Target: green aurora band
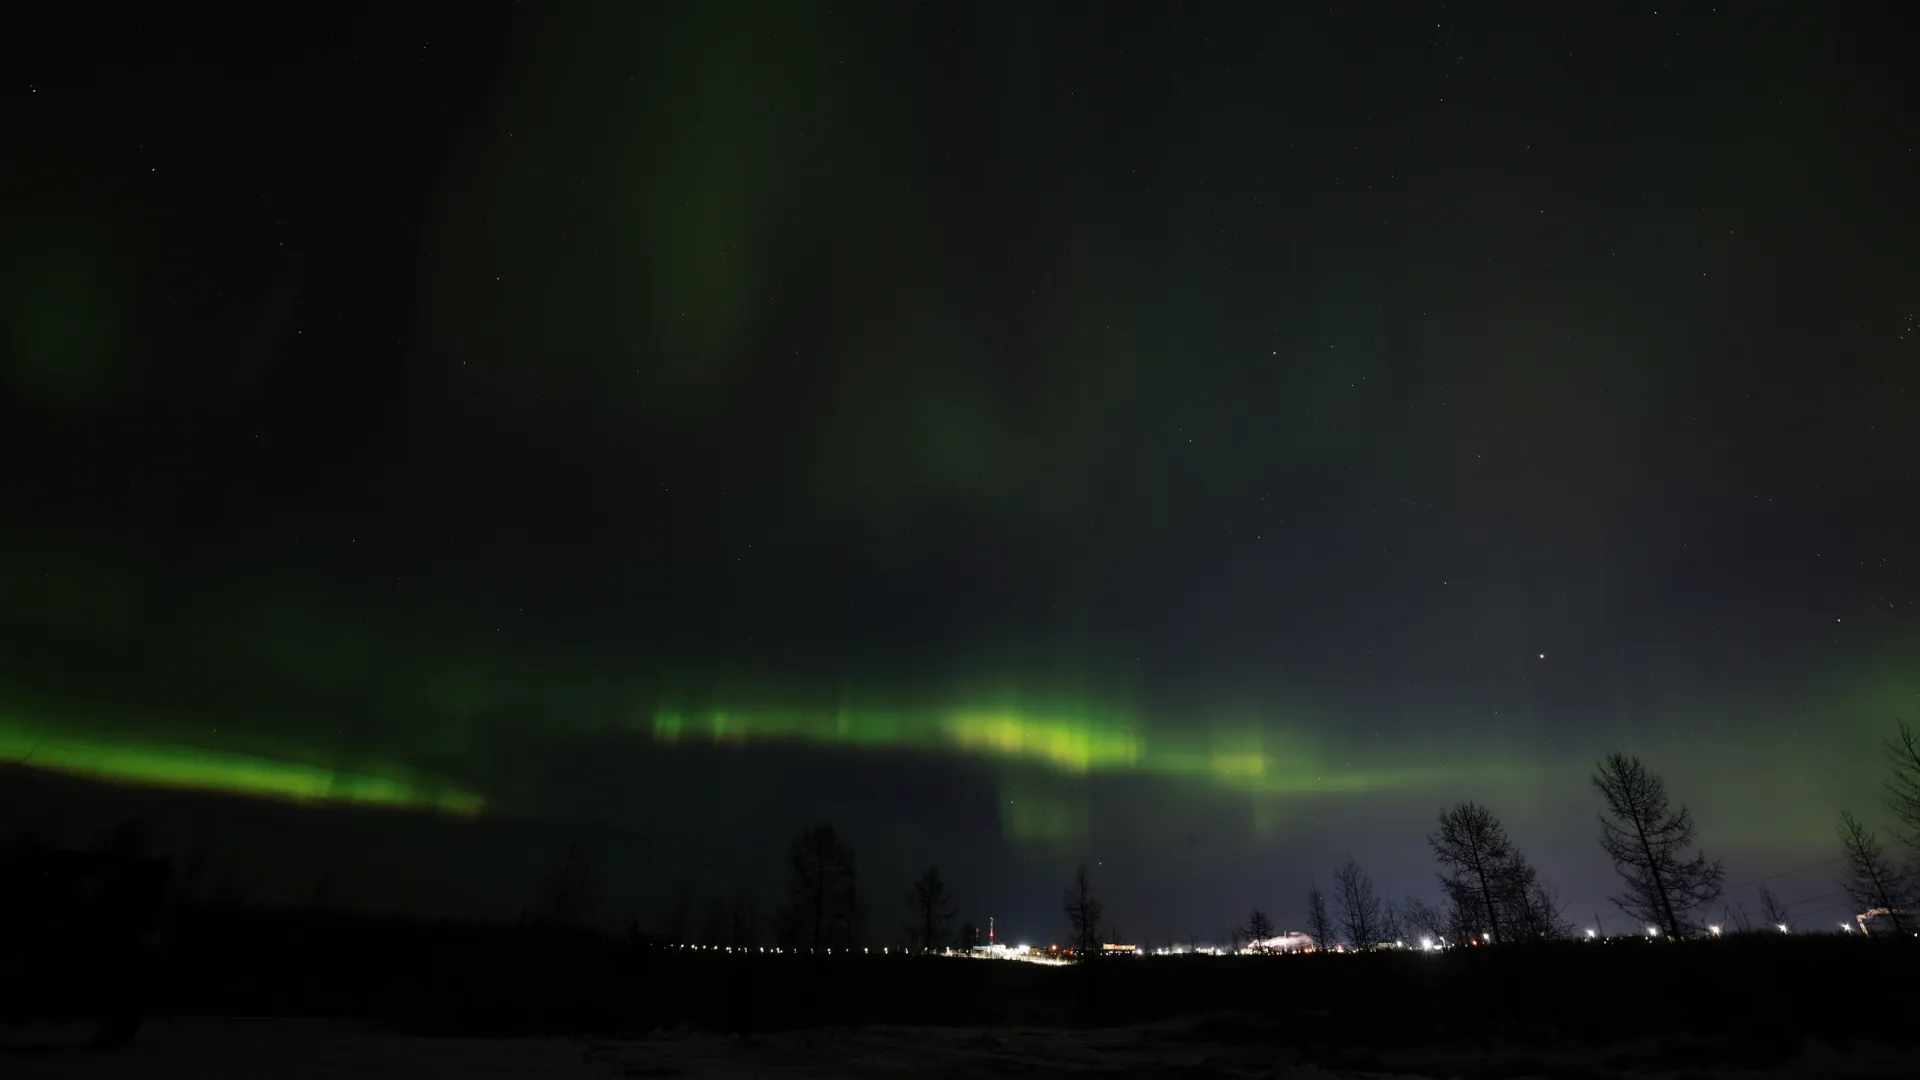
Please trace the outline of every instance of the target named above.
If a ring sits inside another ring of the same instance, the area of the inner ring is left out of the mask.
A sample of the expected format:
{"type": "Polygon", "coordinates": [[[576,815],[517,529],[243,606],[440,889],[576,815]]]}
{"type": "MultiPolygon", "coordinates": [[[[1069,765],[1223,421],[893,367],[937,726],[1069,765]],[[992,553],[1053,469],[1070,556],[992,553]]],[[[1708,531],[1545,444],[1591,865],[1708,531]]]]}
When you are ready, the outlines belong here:
{"type": "Polygon", "coordinates": [[[1072,719],[1029,716],[1013,711],[956,711],[913,718],[884,715],[711,711],[694,714],[661,709],[653,718],[653,738],[670,744],[697,738],[721,744],[771,740],[826,745],[885,747],[954,752],[1078,776],[1096,773],[1135,773],[1208,783],[1217,789],[1267,795],[1378,791],[1400,788],[1438,777],[1442,771],[1434,768],[1362,769],[1335,768],[1302,737],[1278,739],[1258,726],[1187,734],[1151,733],[1131,720],[1115,717],[1072,719]],[[1284,740],[1286,752],[1269,747],[1284,740]]]}
{"type": "Polygon", "coordinates": [[[9,721],[0,721],[0,756],[19,765],[100,781],[145,786],[205,791],[302,803],[325,803],[433,811],[468,816],[480,814],[486,801],[478,794],[400,766],[376,766],[373,771],[350,771],[263,756],[187,745],[34,729],[9,721]]]}

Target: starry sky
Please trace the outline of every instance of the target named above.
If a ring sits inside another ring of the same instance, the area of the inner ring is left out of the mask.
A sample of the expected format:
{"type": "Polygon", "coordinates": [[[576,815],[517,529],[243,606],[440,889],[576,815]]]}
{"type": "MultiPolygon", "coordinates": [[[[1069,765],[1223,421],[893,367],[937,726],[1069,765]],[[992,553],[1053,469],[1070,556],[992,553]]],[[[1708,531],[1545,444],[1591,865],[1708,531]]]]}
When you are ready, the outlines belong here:
{"type": "Polygon", "coordinates": [[[368,3],[287,6],[266,19],[69,5],[34,10],[2,47],[0,425],[7,527],[0,534],[0,752],[52,786],[85,780],[186,837],[214,835],[262,883],[338,868],[340,895],[371,905],[498,913],[524,903],[529,874],[577,841],[604,865],[607,917],[652,919],[675,890],[777,892],[785,839],[813,819],[834,821],[860,851],[881,928],[914,868],[939,862],[966,914],[1036,939],[1059,933],[1058,888],[1084,861],[1124,932],[1208,936],[1258,903],[1297,926],[1307,885],[1353,856],[1393,895],[1434,892],[1423,836],[1447,802],[1487,802],[1588,925],[1610,886],[1586,774],[1611,749],[1641,754],[1693,809],[1739,900],[1758,879],[1820,911],[1841,807],[1876,818],[1877,739],[1920,705],[1913,380],[1920,363],[1915,90],[1888,6],[1822,10],[1691,5],[1459,5],[471,4],[460,16],[368,3]]]}

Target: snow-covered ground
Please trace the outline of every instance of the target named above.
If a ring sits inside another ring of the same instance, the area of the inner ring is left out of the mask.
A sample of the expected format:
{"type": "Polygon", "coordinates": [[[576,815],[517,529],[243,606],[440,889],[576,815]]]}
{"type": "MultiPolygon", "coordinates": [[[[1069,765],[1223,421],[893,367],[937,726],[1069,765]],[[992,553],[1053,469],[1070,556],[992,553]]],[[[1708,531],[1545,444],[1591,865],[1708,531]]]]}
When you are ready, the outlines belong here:
{"type": "Polygon", "coordinates": [[[1234,1044],[1208,1038],[1204,1026],[1174,1024],[1106,1031],[901,1029],[866,1028],[727,1037],[675,1033],[637,1040],[520,1039],[502,1040],[420,1038],[388,1035],[352,1023],[270,1020],[154,1021],[125,1053],[100,1055],[85,1050],[85,1028],[0,1029],[0,1075],[10,1080],[57,1077],[219,1080],[393,1080],[404,1077],[482,1077],[494,1080],[637,1077],[731,1080],[738,1078],[897,1080],[926,1077],[947,1080],[999,1077],[1147,1080],[1151,1078],[1317,1080],[1335,1077],[1579,1077],[1585,1080],[1637,1077],[1701,1080],[1743,1077],[1891,1078],[1920,1076],[1912,1055],[1885,1048],[1855,1047],[1847,1054],[1814,1044],[1790,1063],[1757,1072],[1728,1067],[1659,1067],[1629,1046],[1608,1049],[1604,1062],[1589,1053],[1479,1052],[1467,1059],[1451,1055],[1425,1063],[1382,1056],[1382,1070],[1325,1069],[1300,1062],[1271,1044],[1234,1044]],[[1625,1057],[1649,1062],[1636,1068],[1625,1057]]]}

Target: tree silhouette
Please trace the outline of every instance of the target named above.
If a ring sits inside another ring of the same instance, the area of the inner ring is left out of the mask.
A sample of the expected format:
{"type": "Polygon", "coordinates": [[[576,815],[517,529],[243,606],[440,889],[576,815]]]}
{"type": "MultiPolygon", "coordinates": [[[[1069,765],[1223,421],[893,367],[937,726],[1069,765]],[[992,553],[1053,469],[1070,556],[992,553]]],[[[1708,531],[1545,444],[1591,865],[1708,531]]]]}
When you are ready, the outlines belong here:
{"type": "Polygon", "coordinates": [[[330,868],[323,870],[314,883],[308,895],[307,906],[311,912],[326,912],[332,910],[335,891],[335,872],[330,868]]]}
{"type": "Polygon", "coordinates": [[[1272,920],[1261,910],[1256,908],[1251,911],[1247,924],[1239,931],[1253,946],[1264,950],[1267,942],[1278,935],[1272,920]]]}
{"type": "Polygon", "coordinates": [[[731,925],[726,903],[720,895],[716,894],[709,898],[703,920],[699,943],[711,947],[720,947],[728,944],[731,925]]]}
{"type": "Polygon", "coordinates": [[[1903,909],[1910,898],[1907,875],[1887,858],[1875,834],[1849,812],[1843,811],[1840,816],[1839,833],[1849,872],[1839,883],[1860,913],[1877,910],[1888,917],[1896,935],[1905,936],[1903,909]]]}
{"type": "Polygon", "coordinates": [[[1314,939],[1314,947],[1323,950],[1333,948],[1335,932],[1332,921],[1329,916],[1325,898],[1315,883],[1310,886],[1307,909],[1308,934],[1314,939]]]}
{"type": "Polygon", "coordinates": [[[754,946],[758,942],[760,924],[757,904],[744,888],[736,889],[729,908],[729,924],[727,944],[734,948],[742,949],[754,946]]]}
{"type": "Polygon", "coordinates": [[[1614,752],[1601,762],[1591,781],[1606,801],[1607,814],[1599,817],[1603,828],[1601,843],[1624,882],[1623,892],[1609,899],[1627,916],[1655,925],[1672,938],[1682,937],[1687,929],[1683,915],[1718,898],[1725,871],[1720,863],[1698,852],[1689,859],[1684,853],[1694,840],[1694,825],[1686,805],[1673,810],[1663,780],[1632,756],[1614,752]]]}
{"type": "Polygon", "coordinates": [[[678,889],[667,917],[667,939],[676,944],[685,944],[690,943],[692,912],[691,888],[683,883],[678,889]]]}
{"type": "Polygon", "coordinates": [[[1440,814],[1438,829],[1426,838],[1440,867],[1440,884],[1457,907],[1463,908],[1461,921],[1488,930],[1496,943],[1509,940],[1510,920],[1502,917],[1513,909],[1517,894],[1525,891],[1525,864],[1497,818],[1485,806],[1465,800],[1440,814]]]}
{"type": "Polygon", "coordinates": [[[1920,733],[1903,721],[1897,721],[1897,733],[1883,741],[1883,749],[1891,774],[1885,782],[1886,800],[1898,823],[1897,838],[1910,849],[1920,852],[1920,733]]]}
{"type": "Polygon", "coordinates": [[[1403,933],[1416,939],[1445,937],[1446,932],[1446,917],[1437,907],[1417,897],[1409,895],[1401,904],[1400,917],[1403,933]]]}
{"type": "Polygon", "coordinates": [[[102,834],[96,848],[101,852],[120,856],[141,857],[147,854],[151,844],[151,826],[145,818],[131,817],[121,821],[118,825],[102,834]]]}
{"type": "Polygon", "coordinates": [[[777,920],[783,941],[790,947],[812,949],[850,946],[856,939],[864,912],[858,896],[856,866],[851,848],[841,840],[832,826],[824,823],[805,828],[793,841],[789,853],[789,897],[777,920]]]}
{"type": "Polygon", "coordinates": [[[1083,865],[1077,871],[1074,881],[1063,893],[1062,904],[1070,925],[1075,951],[1084,959],[1100,952],[1099,926],[1104,910],[1104,904],[1095,897],[1087,871],[1083,865]]]}
{"type": "Polygon", "coordinates": [[[1532,865],[1522,862],[1509,897],[1506,924],[1519,940],[1543,940],[1564,938],[1572,935],[1573,927],[1564,917],[1565,903],[1551,886],[1540,880],[1532,865]]]}
{"type": "Polygon", "coordinates": [[[590,857],[576,845],[569,845],[561,864],[537,882],[531,914],[539,924],[565,929],[579,928],[590,918],[599,900],[600,883],[590,857]]]}
{"type": "Polygon", "coordinates": [[[1759,887],[1758,895],[1763,918],[1777,929],[1784,931],[1790,928],[1791,922],[1786,906],[1780,902],[1768,886],[1763,884],[1759,887]]]}
{"type": "Polygon", "coordinates": [[[204,839],[192,847],[189,851],[181,877],[177,894],[183,901],[199,901],[211,858],[209,841],[204,839]]]}
{"type": "Polygon", "coordinates": [[[906,901],[913,920],[907,929],[909,938],[922,951],[931,952],[944,937],[947,925],[955,914],[947,888],[937,867],[929,865],[907,889],[906,901]]]}
{"type": "Polygon", "coordinates": [[[1336,872],[1337,899],[1341,928],[1355,949],[1370,949],[1379,943],[1383,927],[1380,901],[1369,878],[1356,861],[1351,859],[1336,872]]]}
{"type": "Polygon", "coordinates": [[[978,946],[979,934],[977,927],[972,922],[963,922],[960,926],[955,943],[956,947],[962,950],[970,950],[978,946]]]}

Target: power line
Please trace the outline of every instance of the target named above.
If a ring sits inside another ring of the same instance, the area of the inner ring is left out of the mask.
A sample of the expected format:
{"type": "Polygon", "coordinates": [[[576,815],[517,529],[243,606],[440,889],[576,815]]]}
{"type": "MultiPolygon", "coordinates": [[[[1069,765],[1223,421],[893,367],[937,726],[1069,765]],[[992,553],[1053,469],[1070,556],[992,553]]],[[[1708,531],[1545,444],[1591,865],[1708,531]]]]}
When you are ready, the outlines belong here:
{"type": "Polygon", "coordinates": [[[1825,905],[1808,911],[1794,913],[1795,919],[1803,919],[1838,910],[1851,914],[1855,913],[1853,909],[1855,905],[1843,900],[1825,905]]]}
{"type": "Polygon", "coordinates": [[[1735,889],[1761,883],[1845,861],[1846,856],[1842,855],[1811,864],[1740,882],[1724,887],[1728,889],[1735,889]]]}
{"type": "MultiPolygon", "coordinates": [[[[1820,894],[1783,904],[1782,907],[1789,910],[1810,903],[1823,900],[1829,900],[1835,897],[1847,896],[1845,890],[1837,890],[1831,892],[1820,894]]],[[[1830,903],[1828,907],[1839,906],[1830,903]]],[[[1814,910],[1827,910],[1825,908],[1814,910]]]]}

